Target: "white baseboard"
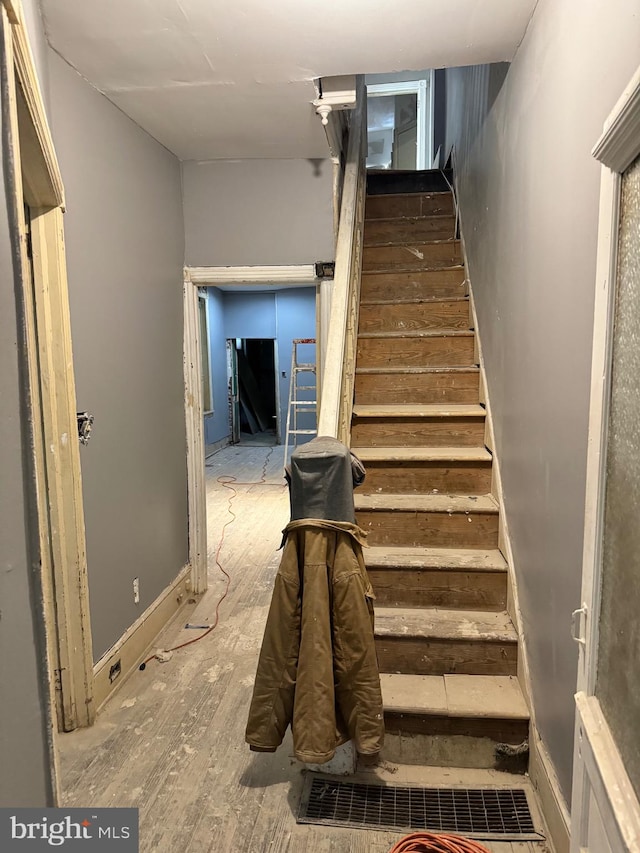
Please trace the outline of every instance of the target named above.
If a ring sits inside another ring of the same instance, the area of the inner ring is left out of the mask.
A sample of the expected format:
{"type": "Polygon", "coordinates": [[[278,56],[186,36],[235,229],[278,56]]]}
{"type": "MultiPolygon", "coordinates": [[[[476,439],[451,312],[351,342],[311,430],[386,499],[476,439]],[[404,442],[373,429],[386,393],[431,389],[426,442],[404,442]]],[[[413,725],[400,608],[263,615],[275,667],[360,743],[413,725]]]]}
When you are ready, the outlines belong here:
{"type": "Polygon", "coordinates": [[[149,651],[158,635],[185,604],[191,591],[191,571],[188,565],[183,568],[175,579],[158,597],[114,645],[94,666],[94,700],[97,711],[138,667],[149,651]],[[117,676],[113,677],[117,670],[117,676]]]}
{"type": "Polygon", "coordinates": [[[569,853],[570,847],[570,815],[568,806],[562,794],[555,770],[547,751],[532,721],[530,728],[530,749],[529,772],[532,784],[538,796],[540,805],[555,853],[569,853]]]}

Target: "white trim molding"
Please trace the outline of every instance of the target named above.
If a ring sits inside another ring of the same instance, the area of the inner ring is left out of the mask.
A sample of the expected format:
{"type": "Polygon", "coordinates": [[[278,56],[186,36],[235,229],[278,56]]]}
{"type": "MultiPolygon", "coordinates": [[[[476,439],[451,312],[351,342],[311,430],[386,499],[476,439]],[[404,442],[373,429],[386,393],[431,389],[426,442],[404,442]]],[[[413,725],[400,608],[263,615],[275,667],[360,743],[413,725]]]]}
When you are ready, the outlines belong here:
{"type": "MultiPolygon", "coordinates": [[[[578,737],[577,742],[601,817],[607,832],[607,840],[614,845],[614,850],[640,851],[640,804],[597,698],[581,692],[576,695],[578,737]]],[[[586,820],[590,816],[587,808],[581,813],[586,820]]],[[[579,838],[575,840],[577,850],[581,842],[579,838]]]]}
{"type": "Polygon", "coordinates": [[[606,122],[604,131],[592,152],[594,157],[615,172],[623,173],[640,152],[640,67],[625,89],[610,116],[606,122]]]}
{"type": "Polygon", "coordinates": [[[200,266],[185,267],[185,279],[195,284],[222,285],[245,284],[276,284],[307,285],[316,284],[317,280],[315,264],[306,264],[302,265],[267,265],[245,266],[200,266]]]}
{"type": "Polygon", "coordinates": [[[208,584],[207,563],[207,526],[203,423],[200,336],[198,288],[185,277],[183,288],[184,322],[184,351],[185,415],[187,446],[188,530],[189,563],[191,570],[192,591],[197,594],[205,592],[208,584]]]}

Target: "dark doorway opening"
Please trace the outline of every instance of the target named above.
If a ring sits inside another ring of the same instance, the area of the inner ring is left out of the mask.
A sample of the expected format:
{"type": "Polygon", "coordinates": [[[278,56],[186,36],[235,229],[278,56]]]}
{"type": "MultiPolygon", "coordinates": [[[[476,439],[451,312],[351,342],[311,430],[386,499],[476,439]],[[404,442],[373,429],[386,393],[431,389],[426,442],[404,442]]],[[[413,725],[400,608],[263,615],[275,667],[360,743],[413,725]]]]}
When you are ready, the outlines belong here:
{"type": "Polygon", "coordinates": [[[278,407],[276,384],[276,368],[275,339],[238,338],[230,342],[234,354],[232,372],[235,367],[236,381],[231,387],[237,387],[237,393],[232,401],[232,433],[234,443],[257,445],[274,445],[279,443],[279,430],[278,407]]]}

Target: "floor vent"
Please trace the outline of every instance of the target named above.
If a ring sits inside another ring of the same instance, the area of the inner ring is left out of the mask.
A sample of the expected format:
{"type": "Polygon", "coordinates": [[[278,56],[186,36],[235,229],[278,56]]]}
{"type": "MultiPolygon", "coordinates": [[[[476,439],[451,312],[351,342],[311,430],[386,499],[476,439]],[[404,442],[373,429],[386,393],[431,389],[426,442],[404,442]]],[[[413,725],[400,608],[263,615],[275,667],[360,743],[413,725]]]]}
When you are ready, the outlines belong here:
{"type": "Polygon", "coordinates": [[[399,829],[454,833],[486,839],[506,837],[521,840],[540,840],[541,836],[535,829],[529,808],[526,793],[523,789],[495,789],[491,788],[465,789],[428,788],[393,785],[364,784],[332,780],[308,772],[303,790],[297,822],[377,829],[399,829]]]}

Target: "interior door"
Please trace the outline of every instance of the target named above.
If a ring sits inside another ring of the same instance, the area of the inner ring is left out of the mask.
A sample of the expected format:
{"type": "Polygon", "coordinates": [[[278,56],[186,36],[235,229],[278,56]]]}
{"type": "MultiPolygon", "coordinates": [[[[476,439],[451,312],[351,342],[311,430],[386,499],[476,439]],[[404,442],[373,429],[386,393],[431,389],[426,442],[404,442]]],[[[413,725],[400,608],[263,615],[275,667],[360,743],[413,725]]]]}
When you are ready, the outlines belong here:
{"type": "Polygon", "coordinates": [[[628,92],[630,99],[635,92],[636,136],[625,137],[624,123],[634,114],[627,101],[617,105],[625,120],[608,122],[609,129],[595,150],[603,164],[600,215],[586,501],[582,604],[574,614],[574,636],[580,647],[576,717],[571,834],[571,853],[631,853],[640,849],[640,583],[640,525],[637,518],[640,505],[640,258],[640,141],[636,130],[640,123],[640,72],[628,92]]]}

